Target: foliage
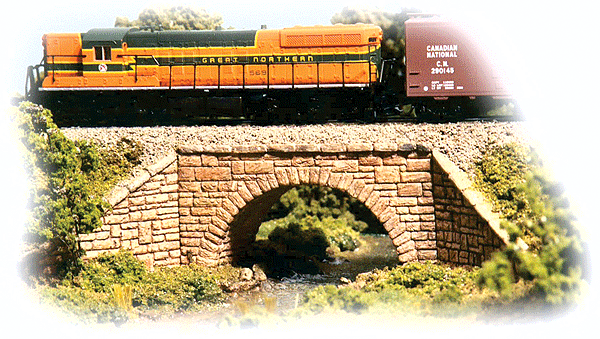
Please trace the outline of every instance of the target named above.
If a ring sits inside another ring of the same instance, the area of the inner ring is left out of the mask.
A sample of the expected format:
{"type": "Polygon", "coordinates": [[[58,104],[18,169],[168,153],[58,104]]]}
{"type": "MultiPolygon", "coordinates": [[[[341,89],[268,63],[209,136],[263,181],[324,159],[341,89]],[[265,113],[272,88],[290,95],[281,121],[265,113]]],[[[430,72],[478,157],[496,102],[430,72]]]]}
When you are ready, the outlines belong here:
{"type": "Polygon", "coordinates": [[[292,217],[298,220],[302,219],[307,216],[315,217],[320,220],[331,219],[341,219],[350,227],[358,232],[365,233],[385,233],[384,229],[382,225],[367,207],[363,203],[341,191],[332,188],[314,185],[302,185],[291,189],[282,196],[279,201],[271,209],[266,220],[276,219],[286,217],[292,217]]]}
{"type": "Polygon", "coordinates": [[[320,286],[307,292],[304,297],[303,306],[314,313],[319,313],[328,310],[341,310],[354,313],[361,313],[367,310],[373,302],[374,294],[372,293],[367,293],[350,288],[339,288],[333,285],[326,285],[324,286],[320,286]]]}
{"type": "Polygon", "coordinates": [[[475,186],[489,198],[494,201],[494,207],[506,218],[510,220],[518,220],[531,212],[526,198],[523,191],[518,189],[525,181],[526,173],[531,170],[531,164],[528,158],[528,151],[525,147],[515,144],[511,144],[502,146],[490,148],[485,152],[482,159],[475,164],[475,171],[476,175],[475,186]]]}
{"type": "Polygon", "coordinates": [[[178,312],[195,310],[210,302],[214,303],[223,300],[223,293],[220,287],[221,282],[235,279],[240,274],[231,267],[211,269],[194,264],[170,268],[159,268],[150,273],[144,264],[138,260],[128,251],[120,251],[114,254],[103,254],[88,262],[84,263],[79,274],[71,279],[66,278],[56,287],[40,287],[42,298],[48,303],[59,307],[75,315],[83,322],[110,322],[121,323],[126,321],[136,312],[159,309],[164,312],[178,312]]]}
{"type": "Polygon", "coordinates": [[[160,268],[148,276],[143,283],[135,286],[133,301],[135,305],[140,305],[146,308],[150,308],[165,307],[174,311],[181,311],[194,310],[203,303],[220,301],[223,297],[222,291],[215,277],[211,276],[207,268],[194,264],[187,266],[183,266],[168,268],[160,268]]]}
{"type": "Polygon", "coordinates": [[[122,140],[116,150],[102,150],[97,146],[86,141],[73,141],[65,137],[53,121],[49,111],[31,103],[23,103],[19,108],[11,110],[17,136],[22,145],[25,168],[30,183],[29,192],[29,217],[26,224],[26,242],[37,244],[48,242],[53,244],[53,250],[61,260],[57,265],[58,274],[63,275],[78,268],[78,259],[83,252],[78,246],[77,235],[90,232],[101,226],[101,218],[108,207],[101,197],[139,161],[139,146],[130,141],[122,140]]]}
{"type": "Polygon", "coordinates": [[[408,13],[416,13],[421,11],[413,8],[402,8],[401,13],[394,13],[384,12],[378,9],[360,8],[345,7],[340,13],[336,13],[331,19],[331,24],[341,23],[345,24],[364,23],[368,23],[377,25],[382,28],[383,33],[382,52],[383,59],[397,58],[399,60],[404,60],[406,43],[405,36],[405,29],[404,22],[409,18],[408,13]]]}
{"type": "Polygon", "coordinates": [[[355,313],[361,313],[385,309],[403,309],[410,308],[412,313],[424,315],[434,314],[439,315],[458,315],[461,308],[466,310],[479,308],[479,300],[489,297],[478,292],[476,284],[477,270],[468,270],[464,268],[454,268],[429,262],[424,263],[408,263],[391,269],[387,268],[358,275],[352,284],[337,287],[332,285],[319,287],[308,292],[303,299],[303,308],[315,313],[340,310],[355,313]]]}
{"type": "Polygon", "coordinates": [[[93,290],[99,292],[111,292],[114,285],[128,285],[133,286],[138,284],[147,279],[147,270],[145,265],[134,257],[131,252],[125,251],[120,251],[114,254],[101,254],[96,258],[84,264],[79,274],[74,280],[75,284],[84,289],[93,290]]]}
{"type": "Polygon", "coordinates": [[[31,214],[26,226],[29,240],[41,242],[51,240],[57,240],[59,251],[64,259],[61,270],[71,270],[76,264],[77,259],[82,252],[78,247],[77,234],[90,232],[101,225],[100,220],[106,206],[89,184],[87,177],[99,167],[98,155],[94,148],[85,142],[77,144],[64,136],[53,122],[49,111],[38,106],[26,103],[21,105],[15,116],[19,138],[23,145],[24,161],[31,183],[30,193],[31,214]]]}
{"type": "Polygon", "coordinates": [[[153,29],[176,30],[220,30],[223,23],[223,19],[221,15],[208,13],[205,9],[194,6],[166,6],[165,5],[146,8],[139,14],[138,19],[131,21],[127,18],[118,16],[115,22],[115,27],[148,27],[153,29]]]}
{"type": "Polygon", "coordinates": [[[118,325],[125,323],[130,319],[130,313],[119,305],[109,292],[98,292],[80,288],[70,285],[60,285],[55,287],[43,286],[38,288],[41,299],[47,304],[58,308],[77,317],[82,323],[114,323],[118,325]]]}
{"type": "Polygon", "coordinates": [[[514,293],[514,282],[519,279],[533,283],[531,298],[538,298],[550,304],[568,304],[576,301],[582,291],[584,284],[582,278],[585,266],[585,255],[574,215],[569,210],[569,204],[560,185],[552,180],[538,155],[531,149],[527,154],[516,150],[510,145],[499,149],[492,149],[478,165],[479,181],[491,197],[493,202],[508,219],[501,225],[509,232],[510,242],[503,251],[493,256],[491,260],[484,263],[479,280],[480,285],[496,289],[505,297],[514,293]],[[517,238],[523,239],[529,248],[525,249],[517,244],[517,238]]]}

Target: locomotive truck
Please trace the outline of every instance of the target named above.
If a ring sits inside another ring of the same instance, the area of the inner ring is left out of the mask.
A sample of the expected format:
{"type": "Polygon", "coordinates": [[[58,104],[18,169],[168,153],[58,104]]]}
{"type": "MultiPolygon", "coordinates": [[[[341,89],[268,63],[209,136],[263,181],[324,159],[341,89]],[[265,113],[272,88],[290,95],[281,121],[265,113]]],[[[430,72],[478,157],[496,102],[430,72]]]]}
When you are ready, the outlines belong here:
{"type": "Polygon", "coordinates": [[[406,113],[420,117],[445,115],[458,117],[476,114],[483,104],[509,96],[496,68],[490,64],[476,41],[456,23],[439,17],[414,17],[406,21],[406,60],[382,59],[381,50],[383,35],[381,28],[370,24],[297,27],[279,29],[200,31],[167,31],[133,28],[108,28],[92,29],[85,33],[48,33],[42,37],[43,59],[39,65],[27,67],[26,99],[43,105],[52,110],[58,125],[114,124],[141,124],[159,121],[221,121],[233,118],[263,123],[377,120],[406,113]]]}

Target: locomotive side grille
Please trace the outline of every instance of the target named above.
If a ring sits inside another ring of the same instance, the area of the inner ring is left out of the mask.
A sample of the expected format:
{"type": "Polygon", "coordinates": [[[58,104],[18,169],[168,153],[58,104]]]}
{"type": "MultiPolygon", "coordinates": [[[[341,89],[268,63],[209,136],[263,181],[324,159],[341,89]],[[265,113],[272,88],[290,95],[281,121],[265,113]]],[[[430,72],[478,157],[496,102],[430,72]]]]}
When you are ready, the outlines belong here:
{"type": "Polygon", "coordinates": [[[361,42],[361,34],[345,34],[344,37],[344,44],[354,45],[362,43],[361,42]]]}
{"type": "Polygon", "coordinates": [[[301,46],[305,45],[304,40],[304,36],[300,35],[288,35],[286,39],[287,44],[291,46],[301,46]]]}
{"type": "Polygon", "coordinates": [[[286,35],[286,45],[292,47],[302,47],[323,46],[323,35],[286,35]]]}
{"type": "Polygon", "coordinates": [[[306,38],[306,44],[310,46],[318,46],[323,44],[323,35],[307,35],[306,38]]]}
{"type": "Polygon", "coordinates": [[[342,34],[332,34],[328,35],[325,35],[324,38],[324,44],[327,45],[341,45],[342,43],[342,34]]]}

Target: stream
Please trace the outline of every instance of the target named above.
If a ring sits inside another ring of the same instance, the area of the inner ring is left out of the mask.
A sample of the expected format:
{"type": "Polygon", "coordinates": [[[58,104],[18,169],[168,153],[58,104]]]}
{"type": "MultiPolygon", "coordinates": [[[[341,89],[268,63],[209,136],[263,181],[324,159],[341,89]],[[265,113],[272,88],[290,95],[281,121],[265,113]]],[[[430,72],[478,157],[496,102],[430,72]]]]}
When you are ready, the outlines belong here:
{"type": "Polygon", "coordinates": [[[343,252],[332,261],[323,263],[319,266],[324,273],[315,275],[307,274],[297,274],[291,277],[278,280],[270,279],[263,286],[261,294],[274,298],[277,302],[277,313],[284,314],[290,310],[296,308],[304,293],[318,286],[331,284],[336,285],[341,284],[340,278],[346,278],[353,281],[358,274],[371,271],[377,268],[392,267],[398,264],[398,258],[394,247],[387,235],[361,235],[361,245],[354,251],[343,252]]]}
{"type": "Polygon", "coordinates": [[[371,271],[378,268],[393,267],[398,264],[398,258],[394,247],[387,234],[377,235],[361,235],[360,241],[361,245],[354,251],[343,252],[332,261],[323,262],[320,267],[324,274],[296,274],[290,277],[279,279],[269,278],[261,284],[261,288],[257,291],[242,292],[229,298],[225,304],[214,310],[205,310],[192,315],[186,314],[184,319],[179,318],[173,320],[191,322],[204,325],[216,325],[226,317],[243,315],[253,309],[261,309],[279,315],[285,315],[300,305],[304,293],[314,288],[324,285],[342,285],[341,278],[354,280],[358,274],[371,271]]]}

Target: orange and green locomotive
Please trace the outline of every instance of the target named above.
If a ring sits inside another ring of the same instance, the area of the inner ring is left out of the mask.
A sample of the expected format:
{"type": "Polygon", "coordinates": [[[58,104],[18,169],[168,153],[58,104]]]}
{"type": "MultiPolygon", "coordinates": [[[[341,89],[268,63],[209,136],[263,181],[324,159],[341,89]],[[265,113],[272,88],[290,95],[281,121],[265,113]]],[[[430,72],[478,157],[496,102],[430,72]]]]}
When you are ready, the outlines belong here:
{"type": "Polygon", "coordinates": [[[367,100],[373,83],[377,82],[382,34],[380,27],[369,25],[338,25],[330,27],[298,27],[275,30],[217,31],[150,31],[122,28],[94,29],[82,34],[46,34],[43,38],[44,54],[42,75],[38,70],[40,66],[30,68],[28,93],[54,110],[74,119],[98,106],[104,111],[127,109],[143,113],[155,114],[157,109],[194,115],[228,113],[254,119],[281,118],[311,114],[313,118],[322,113],[310,106],[314,98],[321,100],[320,104],[328,104],[344,108],[350,98],[358,104],[367,100]],[[298,90],[303,91],[310,90],[309,94],[295,97],[298,90]],[[340,97],[339,101],[322,99],[340,97]]]}

